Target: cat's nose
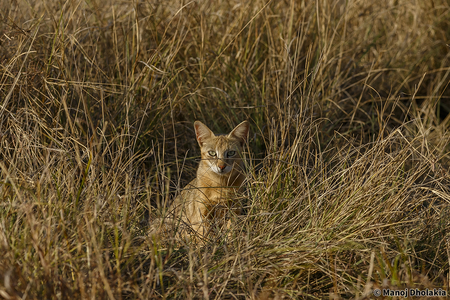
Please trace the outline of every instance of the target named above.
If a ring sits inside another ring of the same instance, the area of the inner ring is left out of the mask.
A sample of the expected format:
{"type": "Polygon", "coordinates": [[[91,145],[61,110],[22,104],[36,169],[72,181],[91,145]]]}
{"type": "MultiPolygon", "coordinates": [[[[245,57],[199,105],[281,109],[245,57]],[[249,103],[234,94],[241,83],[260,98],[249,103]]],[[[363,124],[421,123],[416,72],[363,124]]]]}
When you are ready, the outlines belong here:
{"type": "Polygon", "coordinates": [[[218,166],[222,172],[226,167],[226,164],[218,164],[218,166]]]}

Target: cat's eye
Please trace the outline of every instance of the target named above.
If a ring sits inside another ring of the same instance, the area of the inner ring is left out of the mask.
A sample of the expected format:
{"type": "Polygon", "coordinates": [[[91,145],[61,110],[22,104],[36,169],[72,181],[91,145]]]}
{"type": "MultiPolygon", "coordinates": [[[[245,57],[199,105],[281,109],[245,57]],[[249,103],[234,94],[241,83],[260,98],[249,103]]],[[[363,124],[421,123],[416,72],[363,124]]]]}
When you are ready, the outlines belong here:
{"type": "Polygon", "coordinates": [[[235,155],[236,153],[236,151],[228,151],[227,153],[227,157],[231,157],[235,155]]]}
{"type": "Polygon", "coordinates": [[[217,156],[216,155],[216,152],[211,150],[212,151],[208,151],[208,154],[213,157],[217,156]]]}

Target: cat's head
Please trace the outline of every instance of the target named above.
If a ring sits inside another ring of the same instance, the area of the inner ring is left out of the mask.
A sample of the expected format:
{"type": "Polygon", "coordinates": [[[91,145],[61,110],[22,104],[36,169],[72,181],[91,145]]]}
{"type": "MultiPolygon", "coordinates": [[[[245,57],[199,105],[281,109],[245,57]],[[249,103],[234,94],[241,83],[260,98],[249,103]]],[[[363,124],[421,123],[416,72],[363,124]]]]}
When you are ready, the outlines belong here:
{"type": "Polygon", "coordinates": [[[228,135],[216,135],[205,125],[199,121],[195,121],[194,126],[197,140],[201,149],[201,157],[209,166],[213,172],[219,175],[225,175],[231,172],[233,168],[233,165],[240,164],[242,160],[241,157],[241,153],[248,137],[249,129],[249,122],[245,121],[236,126],[228,135]]]}

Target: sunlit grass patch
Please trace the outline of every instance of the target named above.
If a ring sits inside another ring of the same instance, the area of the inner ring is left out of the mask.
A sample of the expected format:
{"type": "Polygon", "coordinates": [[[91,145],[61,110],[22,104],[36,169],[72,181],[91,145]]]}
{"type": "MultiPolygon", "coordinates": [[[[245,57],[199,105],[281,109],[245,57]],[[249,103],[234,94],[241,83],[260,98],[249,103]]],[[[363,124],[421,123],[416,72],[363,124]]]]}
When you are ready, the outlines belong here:
{"type": "Polygon", "coordinates": [[[444,1],[425,2],[395,1],[368,2],[354,1],[231,1],[225,2],[133,1],[81,1],[51,2],[18,0],[0,5],[0,171],[0,297],[7,299],[104,299],[141,299],[164,298],[192,299],[371,298],[374,289],[441,288],[450,293],[448,272],[449,138],[448,41],[449,5],[444,1]],[[211,125],[213,132],[225,132],[247,118],[252,125],[246,157],[246,190],[240,197],[245,214],[234,217],[230,234],[218,235],[199,247],[179,238],[173,228],[161,234],[150,234],[152,227],[184,185],[194,177],[199,155],[192,124],[196,119],[211,125]]]}

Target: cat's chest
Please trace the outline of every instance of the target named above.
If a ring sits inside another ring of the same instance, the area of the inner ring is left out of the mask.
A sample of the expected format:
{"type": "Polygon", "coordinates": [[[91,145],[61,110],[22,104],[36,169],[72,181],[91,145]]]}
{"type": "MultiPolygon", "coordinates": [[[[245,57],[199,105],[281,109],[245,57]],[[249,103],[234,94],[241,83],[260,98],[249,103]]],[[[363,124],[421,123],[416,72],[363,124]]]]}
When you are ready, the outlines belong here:
{"type": "Polygon", "coordinates": [[[215,187],[209,186],[211,187],[205,187],[201,188],[201,194],[202,201],[206,204],[208,203],[214,205],[220,203],[225,203],[229,202],[232,198],[236,196],[236,188],[234,187],[227,187],[225,186],[215,187]]]}

